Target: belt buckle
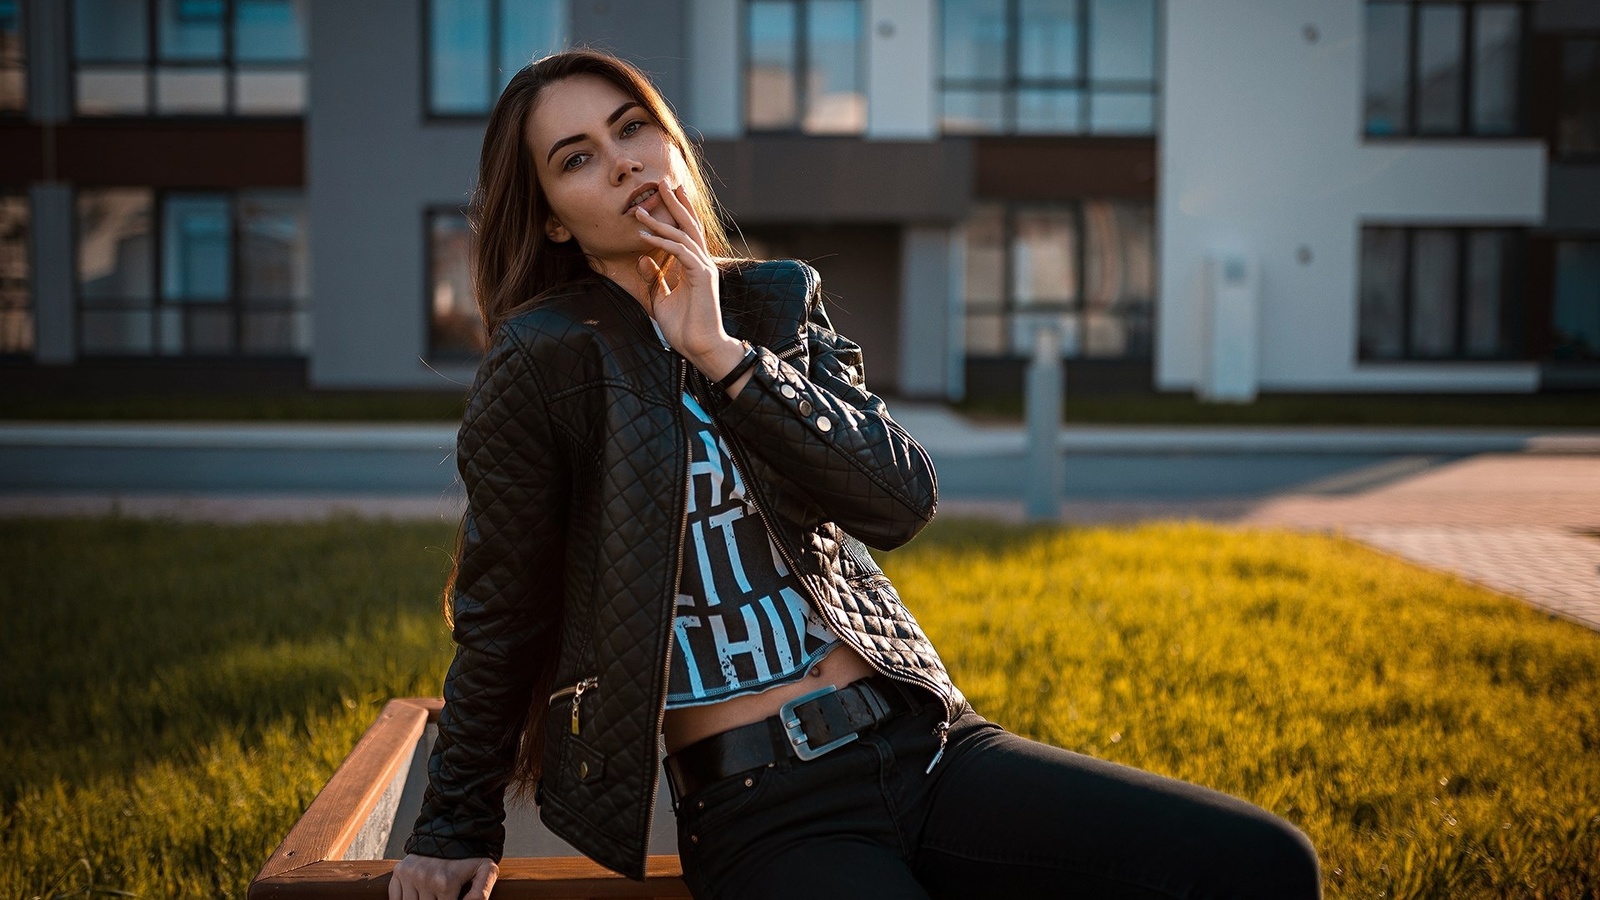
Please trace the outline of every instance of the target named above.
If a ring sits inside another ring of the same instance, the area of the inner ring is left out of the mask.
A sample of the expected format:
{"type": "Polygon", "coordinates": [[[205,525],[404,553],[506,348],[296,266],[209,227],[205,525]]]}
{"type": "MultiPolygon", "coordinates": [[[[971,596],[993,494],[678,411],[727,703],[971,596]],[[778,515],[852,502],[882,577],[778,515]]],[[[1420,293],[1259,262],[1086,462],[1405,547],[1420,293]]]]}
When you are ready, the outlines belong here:
{"type": "Polygon", "coordinates": [[[795,714],[795,707],[838,691],[837,686],[829,685],[794,699],[780,706],[779,716],[787,738],[797,756],[804,761],[814,759],[857,739],[859,733],[850,733],[816,748],[810,747],[809,737],[805,732],[800,719],[795,714]]]}

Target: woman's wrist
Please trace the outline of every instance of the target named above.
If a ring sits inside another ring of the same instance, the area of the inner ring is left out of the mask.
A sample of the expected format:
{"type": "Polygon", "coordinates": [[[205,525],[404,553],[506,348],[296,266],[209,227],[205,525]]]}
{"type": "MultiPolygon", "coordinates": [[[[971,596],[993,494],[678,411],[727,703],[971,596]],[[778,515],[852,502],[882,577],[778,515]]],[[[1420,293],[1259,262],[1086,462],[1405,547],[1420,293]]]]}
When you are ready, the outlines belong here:
{"type": "Polygon", "coordinates": [[[727,336],[713,348],[698,355],[689,357],[689,362],[709,380],[719,381],[735,367],[745,355],[747,342],[727,336]]]}
{"type": "Polygon", "coordinates": [[[714,350],[690,361],[711,382],[734,396],[747,380],[754,361],[754,350],[750,342],[729,338],[714,350]]]}

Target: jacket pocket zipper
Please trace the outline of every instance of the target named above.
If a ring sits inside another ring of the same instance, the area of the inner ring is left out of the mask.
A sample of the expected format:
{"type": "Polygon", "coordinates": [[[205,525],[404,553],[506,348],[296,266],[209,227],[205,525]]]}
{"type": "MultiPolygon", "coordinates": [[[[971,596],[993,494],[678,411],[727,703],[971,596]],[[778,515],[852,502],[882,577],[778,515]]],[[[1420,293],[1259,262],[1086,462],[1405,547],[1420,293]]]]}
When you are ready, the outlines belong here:
{"type": "Polygon", "coordinates": [[[570,715],[570,732],[574,735],[579,734],[580,726],[580,708],[582,693],[597,686],[599,680],[595,675],[583,679],[576,683],[562,688],[551,694],[549,702],[552,706],[561,699],[569,695],[573,697],[570,715]]]}

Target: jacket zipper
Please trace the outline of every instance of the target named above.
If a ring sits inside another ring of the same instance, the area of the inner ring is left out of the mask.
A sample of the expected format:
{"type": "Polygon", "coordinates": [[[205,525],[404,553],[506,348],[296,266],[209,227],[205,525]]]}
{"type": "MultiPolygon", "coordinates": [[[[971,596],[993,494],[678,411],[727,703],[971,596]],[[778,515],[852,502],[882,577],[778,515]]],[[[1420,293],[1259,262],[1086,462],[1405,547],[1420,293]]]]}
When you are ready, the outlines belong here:
{"type": "Polygon", "coordinates": [[[581,698],[584,692],[598,686],[598,676],[589,676],[573,684],[559,689],[550,695],[549,704],[552,705],[570,694],[573,698],[570,719],[570,733],[574,735],[580,734],[580,710],[581,698]]]}
{"type": "MultiPolygon", "coordinates": [[[[679,525],[674,573],[669,593],[668,626],[662,665],[662,686],[657,705],[658,710],[651,745],[658,745],[663,729],[669,688],[672,651],[674,644],[674,623],[676,612],[676,596],[683,565],[683,547],[686,536],[689,492],[693,489],[690,474],[690,454],[684,445],[684,467],[683,472],[684,502],[679,525]]],[[[652,768],[645,821],[653,823],[661,769],[657,764],[652,768]]],[[[688,363],[681,357],[677,357],[677,389],[674,400],[676,404],[681,404],[686,385],[688,363]]],[[[663,340],[663,347],[671,354],[676,354],[663,340]]],[[[680,412],[678,434],[683,434],[680,412]]]]}

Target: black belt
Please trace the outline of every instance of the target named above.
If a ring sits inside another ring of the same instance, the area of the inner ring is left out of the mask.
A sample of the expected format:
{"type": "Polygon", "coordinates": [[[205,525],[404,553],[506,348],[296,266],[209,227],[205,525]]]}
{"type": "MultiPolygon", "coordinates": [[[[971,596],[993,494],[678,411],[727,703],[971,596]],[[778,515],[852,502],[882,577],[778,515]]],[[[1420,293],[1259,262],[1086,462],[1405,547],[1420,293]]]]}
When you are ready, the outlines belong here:
{"type": "Polygon", "coordinates": [[[903,712],[911,711],[913,705],[894,680],[875,674],[838,689],[832,685],[784,704],[777,715],[704,738],[665,758],[664,765],[675,802],[707,785],[734,774],[772,764],[781,758],[813,759],[856,739],[859,733],[903,712]]]}

